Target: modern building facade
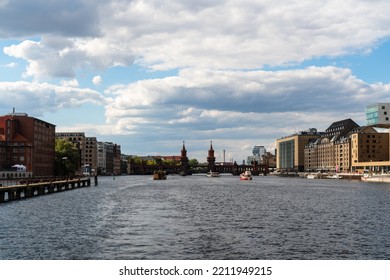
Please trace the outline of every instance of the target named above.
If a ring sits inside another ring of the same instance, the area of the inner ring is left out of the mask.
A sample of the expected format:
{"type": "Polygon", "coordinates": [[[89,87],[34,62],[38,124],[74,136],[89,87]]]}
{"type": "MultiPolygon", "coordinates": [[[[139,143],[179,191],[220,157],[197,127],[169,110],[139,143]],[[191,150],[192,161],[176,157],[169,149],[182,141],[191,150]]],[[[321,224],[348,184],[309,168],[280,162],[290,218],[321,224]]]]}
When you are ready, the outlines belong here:
{"type": "Polygon", "coordinates": [[[390,125],[390,103],[375,103],[377,104],[373,104],[366,107],[366,120],[367,126],[382,126],[389,127],[390,125]]]}
{"type": "Polygon", "coordinates": [[[37,177],[49,176],[53,176],[54,172],[55,146],[55,125],[49,123],[39,119],[31,117],[24,113],[17,113],[13,113],[0,117],[0,171],[12,171],[13,166],[21,165],[25,167],[27,174],[37,177]]]}
{"type": "Polygon", "coordinates": [[[285,171],[304,171],[305,167],[305,161],[304,163],[305,155],[305,146],[309,144],[310,141],[320,138],[321,134],[315,128],[311,128],[311,129],[278,139],[276,141],[276,159],[277,161],[276,166],[278,170],[285,171]]]}
{"type": "Polygon", "coordinates": [[[253,150],[252,151],[252,155],[247,157],[247,161],[246,159],[247,164],[253,164],[251,163],[255,161],[260,164],[261,164],[263,160],[263,157],[266,153],[267,152],[264,146],[254,146],[253,150]]]}

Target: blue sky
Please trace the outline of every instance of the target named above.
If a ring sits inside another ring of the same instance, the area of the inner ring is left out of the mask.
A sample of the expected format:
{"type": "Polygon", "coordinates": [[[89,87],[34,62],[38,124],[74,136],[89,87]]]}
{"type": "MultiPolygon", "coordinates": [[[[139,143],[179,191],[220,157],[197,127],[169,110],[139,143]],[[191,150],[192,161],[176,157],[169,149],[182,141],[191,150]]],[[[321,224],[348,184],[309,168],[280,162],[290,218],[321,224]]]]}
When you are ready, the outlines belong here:
{"type": "Polygon", "coordinates": [[[365,125],[364,112],[366,104],[378,102],[390,102],[390,18],[390,3],[385,0],[312,1],[304,0],[285,1],[219,0],[215,1],[97,0],[46,1],[42,0],[0,0],[0,116],[16,110],[55,124],[58,132],[81,131],[102,141],[112,141],[122,146],[122,153],[144,155],[178,155],[185,139],[189,157],[205,161],[210,140],[216,150],[217,160],[222,160],[222,151],[226,149],[226,158],[240,162],[249,155],[254,145],[263,145],[273,153],[276,138],[313,127],[324,130],[333,122],[349,117],[361,125],[365,125]]]}

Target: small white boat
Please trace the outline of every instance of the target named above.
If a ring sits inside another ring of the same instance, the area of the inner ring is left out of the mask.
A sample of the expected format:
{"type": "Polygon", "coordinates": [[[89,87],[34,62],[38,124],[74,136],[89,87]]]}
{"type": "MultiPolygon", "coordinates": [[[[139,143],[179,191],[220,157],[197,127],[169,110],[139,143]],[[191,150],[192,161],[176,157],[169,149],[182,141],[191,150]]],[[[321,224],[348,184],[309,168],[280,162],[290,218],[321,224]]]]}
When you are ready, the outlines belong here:
{"type": "Polygon", "coordinates": [[[328,179],[343,179],[341,178],[343,177],[338,174],[335,174],[327,176],[328,179]]]}
{"type": "Polygon", "coordinates": [[[251,171],[245,171],[245,172],[240,174],[240,180],[252,180],[252,176],[251,171]]]}
{"type": "Polygon", "coordinates": [[[312,174],[307,174],[306,177],[308,179],[318,179],[318,174],[316,174],[310,173],[312,174]]]}
{"type": "Polygon", "coordinates": [[[219,172],[218,172],[211,171],[207,173],[206,176],[209,177],[220,177],[221,176],[219,172]]]}

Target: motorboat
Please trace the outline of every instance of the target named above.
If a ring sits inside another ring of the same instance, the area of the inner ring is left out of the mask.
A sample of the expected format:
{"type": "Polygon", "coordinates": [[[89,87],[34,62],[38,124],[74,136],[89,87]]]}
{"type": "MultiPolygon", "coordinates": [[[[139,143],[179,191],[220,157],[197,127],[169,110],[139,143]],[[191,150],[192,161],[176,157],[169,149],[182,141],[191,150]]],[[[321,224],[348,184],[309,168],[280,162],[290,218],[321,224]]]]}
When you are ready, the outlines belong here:
{"type": "Polygon", "coordinates": [[[307,174],[306,177],[308,179],[318,179],[319,178],[318,174],[314,173],[315,174],[311,173],[309,174],[307,174]]]}
{"type": "Polygon", "coordinates": [[[328,179],[343,179],[341,178],[343,177],[338,174],[335,174],[327,176],[328,179]]]}
{"type": "Polygon", "coordinates": [[[211,171],[207,173],[206,176],[209,177],[220,177],[221,176],[219,172],[218,172],[211,171]]]}
{"type": "Polygon", "coordinates": [[[251,171],[246,171],[240,174],[240,180],[252,180],[252,176],[251,171]]]}

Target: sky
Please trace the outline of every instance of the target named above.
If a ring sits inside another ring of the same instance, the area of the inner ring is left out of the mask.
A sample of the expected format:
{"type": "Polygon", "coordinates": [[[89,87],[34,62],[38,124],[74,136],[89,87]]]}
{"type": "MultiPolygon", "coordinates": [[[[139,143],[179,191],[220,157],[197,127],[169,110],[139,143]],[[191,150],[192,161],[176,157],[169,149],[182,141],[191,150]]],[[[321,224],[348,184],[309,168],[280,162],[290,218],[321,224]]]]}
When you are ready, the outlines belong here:
{"type": "Polygon", "coordinates": [[[365,125],[365,107],[373,103],[390,101],[390,1],[386,0],[291,0],[287,1],[275,0],[168,0],[0,0],[0,116],[16,110],[56,125],[56,132],[85,132],[86,136],[119,144],[123,153],[130,155],[179,155],[184,140],[189,157],[205,163],[211,140],[218,161],[222,161],[223,149],[226,155],[225,160],[240,162],[252,153],[253,145],[264,145],[269,152],[275,152],[275,139],[312,128],[323,131],[333,122],[349,118],[361,125],[365,125]]]}

